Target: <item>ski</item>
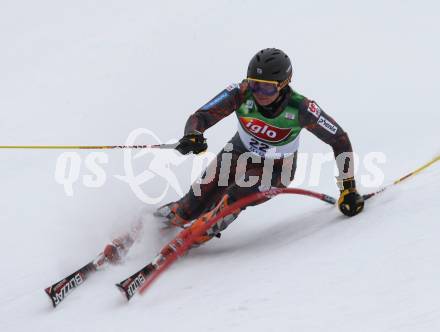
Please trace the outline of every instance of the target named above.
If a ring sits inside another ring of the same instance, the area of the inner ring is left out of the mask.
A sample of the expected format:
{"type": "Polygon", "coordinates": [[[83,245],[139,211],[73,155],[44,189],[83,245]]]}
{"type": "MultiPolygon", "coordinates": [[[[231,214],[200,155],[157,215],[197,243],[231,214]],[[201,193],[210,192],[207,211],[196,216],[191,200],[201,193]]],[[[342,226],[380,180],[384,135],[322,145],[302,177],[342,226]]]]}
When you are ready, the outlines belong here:
{"type": "Polygon", "coordinates": [[[92,274],[98,270],[96,264],[92,261],[76,271],[65,278],[46,288],[45,291],[51,300],[54,308],[63,301],[66,296],[83,283],[92,274]]]}
{"type": "Polygon", "coordinates": [[[148,264],[142,268],[142,269],[135,273],[133,275],[117,284],[116,285],[120,291],[124,294],[128,302],[134,296],[138,289],[146,283],[149,277],[157,268],[151,263],[148,264]]]}
{"type": "Polygon", "coordinates": [[[252,194],[241,199],[221,211],[218,205],[215,209],[215,213],[209,212],[199,218],[204,220],[204,226],[194,232],[189,228],[184,228],[173,240],[163,247],[159,254],[155,257],[153,261],[126,279],[116,284],[116,286],[124,295],[128,302],[136,293],[143,293],[153,282],[157,278],[172,264],[180,257],[184,256],[192,246],[196,238],[203,234],[221,219],[239,209],[266,198],[276,196],[280,194],[296,194],[308,196],[319,199],[329,204],[334,205],[336,201],[333,197],[323,194],[301,189],[293,188],[273,188],[267,191],[252,194]]]}
{"type": "MultiPolygon", "coordinates": [[[[114,239],[111,243],[117,255],[117,262],[113,261],[109,261],[108,256],[106,258],[105,250],[97,255],[95,259],[76,271],[65,278],[46,288],[45,291],[51,300],[54,308],[58,305],[75,289],[82,284],[92,274],[102,270],[110,264],[121,263],[121,261],[127,254],[134,242],[139,238],[142,227],[142,222],[139,221],[133,225],[128,233],[114,239]]],[[[108,244],[106,248],[110,247],[108,244]]]]}
{"type": "Polygon", "coordinates": [[[154,259],[154,260],[126,279],[116,284],[116,286],[124,295],[128,302],[135,294],[144,290],[170,265],[176,260],[188,251],[193,242],[192,237],[195,235],[188,229],[183,229],[173,240],[166,245],[154,259]]]}

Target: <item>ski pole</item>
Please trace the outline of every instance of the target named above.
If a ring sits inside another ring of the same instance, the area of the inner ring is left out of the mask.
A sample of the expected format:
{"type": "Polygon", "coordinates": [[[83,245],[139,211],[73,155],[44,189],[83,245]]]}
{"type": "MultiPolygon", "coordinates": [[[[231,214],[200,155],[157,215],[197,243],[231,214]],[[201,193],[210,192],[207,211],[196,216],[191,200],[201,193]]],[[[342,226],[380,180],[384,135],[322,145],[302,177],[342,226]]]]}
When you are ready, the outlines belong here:
{"type": "Polygon", "coordinates": [[[375,192],[364,195],[363,196],[364,200],[366,200],[384,191],[388,188],[390,187],[398,184],[409,178],[418,174],[440,160],[440,155],[439,155],[427,163],[417,169],[398,179],[384,187],[379,190],[375,192]]]}
{"type": "Polygon", "coordinates": [[[177,147],[178,143],[171,144],[166,144],[144,145],[95,145],[80,146],[70,145],[22,145],[0,146],[0,149],[86,149],[90,150],[97,149],[149,149],[153,148],[158,149],[173,149],[177,147]]]}

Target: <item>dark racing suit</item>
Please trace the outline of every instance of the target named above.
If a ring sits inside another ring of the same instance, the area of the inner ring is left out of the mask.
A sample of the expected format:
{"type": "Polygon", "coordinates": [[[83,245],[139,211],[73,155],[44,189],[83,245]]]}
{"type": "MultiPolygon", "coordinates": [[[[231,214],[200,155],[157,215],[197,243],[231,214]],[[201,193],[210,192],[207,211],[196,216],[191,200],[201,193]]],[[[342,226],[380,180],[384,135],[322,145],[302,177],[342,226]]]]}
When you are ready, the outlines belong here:
{"type": "MultiPolygon", "coordinates": [[[[332,147],[336,159],[342,152],[345,156],[342,161],[338,159],[339,177],[347,178],[353,176],[353,167],[352,147],[347,134],[341,127],[314,102],[299,94],[288,86],[281,90],[279,98],[268,107],[263,107],[257,104],[247,86],[245,80],[240,84],[235,84],[228,87],[189,117],[185,127],[185,135],[196,131],[202,133],[222,119],[235,112],[239,118],[239,130],[208,167],[202,178],[206,178],[209,173],[213,181],[200,184],[200,191],[196,193],[193,186],[187,194],[178,201],[179,207],[176,213],[184,219],[189,221],[197,218],[210,209],[226,194],[234,201],[252,193],[269,189],[267,183],[271,186],[278,187],[286,187],[294,178],[297,160],[297,152],[295,148],[291,152],[273,156],[265,154],[270,144],[277,144],[282,147],[282,143],[272,143],[264,140],[275,142],[278,134],[291,133],[296,129],[298,136],[301,129],[305,128],[321,140],[332,147]],[[296,121],[290,130],[277,127],[266,123],[274,120],[283,122],[296,121]],[[236,177],[238,172],[245,182],[255,175],[259,178],[257,182],[249,186],[238,185],[236,177]],[[244,153],[253,154],[261,159],[259,162],[249,158],[238,158],[244,153]],[[265,165],[273,166],[268,178],[265,165]],[[247,145],[243,141],[243,137],[251,137],[247,145]],[[269,179],[263,187],[262,178],[269,179]],[[221,169],[230,168],[228,173],[221,169]]],[[[217,230],[222,231],[227,225],[217,230]]],[[[293,137],[289,140],[294,141],[293,137]]]]}

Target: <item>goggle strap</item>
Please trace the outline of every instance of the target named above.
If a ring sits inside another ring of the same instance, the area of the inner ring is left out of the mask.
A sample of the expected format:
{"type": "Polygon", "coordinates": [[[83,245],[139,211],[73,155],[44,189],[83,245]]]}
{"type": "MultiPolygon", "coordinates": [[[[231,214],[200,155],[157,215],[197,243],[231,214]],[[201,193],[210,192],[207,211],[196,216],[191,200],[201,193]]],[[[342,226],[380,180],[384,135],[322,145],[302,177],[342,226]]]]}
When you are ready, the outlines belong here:
{"type": "Polygon", "coordinates": [[[264,83],[268,83],[277,85],[280,89],[284,88],[286,86],[290,83],[292,76],[291,74],[287,79],[281,82],[275,81],[264,80],[251,78],[248,77],[247,80],[252,81],[264,83]]]}
{"type": "Polygon", "coordinates": [[[292,73],[286,80],[282,81],[279,85],[279,89],[281,89],[288,85],[290,82],[292,77],[292,73]]]}
{"type": "Polygon", "coordinates": [[[251,78],[247,78],[247,80],[252,81],[263,83],[266,83],[278,85],[279,83],[278,81],[274,81],[264,80],[251,78]]]}

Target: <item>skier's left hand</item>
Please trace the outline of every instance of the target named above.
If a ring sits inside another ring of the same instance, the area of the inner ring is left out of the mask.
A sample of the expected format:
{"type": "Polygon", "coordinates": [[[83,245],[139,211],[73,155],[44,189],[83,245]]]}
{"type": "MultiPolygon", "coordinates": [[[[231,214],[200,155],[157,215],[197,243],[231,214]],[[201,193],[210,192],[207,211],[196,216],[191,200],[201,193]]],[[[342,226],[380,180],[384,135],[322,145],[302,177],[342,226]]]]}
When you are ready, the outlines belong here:
{"type": "Polygon", "coordinates": [[[340,188],[341,193],[338,202],[338,206],[340,211],[345,215],[350,217],[356,215],[362,211],[364,207],[364,200],[362,196],[357,192],[356,187],[355,181],[353,177],[339,181],[338,185],[340,188]]]}
{"type": "Polygon", "coordinates": [[[338,205],[341,212],[345,215],[350,217],[356,215],[362,211],[364,207],[364,200],[362,196],[358,193],[356,189],[352,188],[353,189],[346,189],[342,191],[340,197],[338,201],[338,205]]]}

